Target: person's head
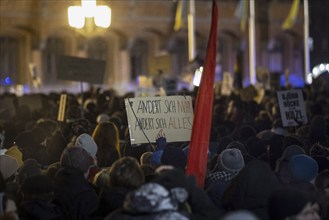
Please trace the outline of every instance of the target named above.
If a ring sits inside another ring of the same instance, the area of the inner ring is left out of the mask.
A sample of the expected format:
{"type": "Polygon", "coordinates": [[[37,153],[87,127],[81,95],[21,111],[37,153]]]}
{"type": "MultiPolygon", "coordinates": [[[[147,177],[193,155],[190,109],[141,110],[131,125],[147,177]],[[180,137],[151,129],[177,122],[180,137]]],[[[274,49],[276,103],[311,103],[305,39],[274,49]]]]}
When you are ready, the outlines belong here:
{"type": "Polygon", "coordinates": [[[15,201],[3,192],[0,192],[0,219],[4,219],[17,220],[19,219],[17,212],[17,207],[15,201]]]}
{"type": "Polygon", "coordinates": [[[118,129],[113,122],[103,122],[99,124],[98,124],[94,130],[92,136],[92,137],[95,141],[98,147],[98,153],[100,153],[100,151],[104,150],[103,147],[111,147],[115,148],[120,154],[120,144],[119,133],[118,129]]]}
{"type": "Polygon", "coordinates": [[[319,209],[319,205],[314,199],[312,195],[306,192],[297,189],[289,188],[282,188],[274,191],[270,196],[268,202],[268,213],[271,220],[320,220],[318,213],[319,209]]]}
{"type": "Polygon", "coordinates": [[[22,166],[20,168],[18,174],[18,181],[21,185],[23,183],[25,179],[32,176],[39,175],[41,174],[41,165],[34,159],[28,159],[24,161],[22,166]]]}
{"type": "Polygon", "coordinates": [[[329,169],[327,169],[323,171],[318,174],[315,180],[315,182],[314,184],[317,189],[323,191],[329,196],[329,169]]]}
{"type": "Polygon", "coordinates": [[[2,176],[5,181],[10,181],[14,178],[16,178],[16,175],[19,168],[19,165],[16,159],[15,158],[8,155],[0,155],[0,172],[2,176]]]}
{"type": "Polygon", "coordinates": [[[93,181],[93,185],[100,190],[104,189],[105,188],[110,187],[110,172],[111,168],[109,166],[108,168],[104,168],[96,174],[93,181]]]}
{"type": "Polygon", "coordinates": [[[136,188],[143,184],[145,180],[143,172],[136,158],[130,157],[123,157],[115,162],[111,167],[110,172],[110,186],[117,187],[123,187],[136,188]]]}
{"type": "Polygon", "coordinates": [[[16,136],[14,141],[17,146],[19,150],[21,150],[24,155],[24,152],[32,150],[37,148],[38,146],[38,144],[35,136],[32,132],[32,131],[27,130],[20,133],[16,136]]]}
{"type": "Polygon", "coordinates": [[[81,147],[87,151],[90,155],[91,157],[96,158],[96,155],[98,147],[94,140],[89,134],[84,133],[77,137],[75,144],[76,146],[81,147]]]}
{"type": "Polygon", "coordinates": [[[148,164],[145,164],[141,165],[141,168],[143,172],[145,178],[145,182],[149,182],[154,178],[155,174],[155,168],[152,166],[148,164]]]}
{"type": "Polygon", "coordinates": [[[71,127],[73,135],[77,137],[78,136],[84,133],[89,134],[91,133],[91,127],[90,122],[86,119],[80,118],[75,120],[74,120],[71,125],[71,127]]]}
{"type": "Polygon", "coordinates": [[[96,119],[97,124],[99,124],[103,122],[108,122],[110,118],[107,114],[103,113],[101,114],[99,114],[96,119]]]}
{"type": "Polygon", "coordinates": [[[146,152],[145,152],[141,155],[140,160],[140,164],[143,165],[150,165],[151,163],[151,158],[152,152],[148,152],[150,151],[146,152]]]}
{"type": "Polygon", "coordinates": [[[244,166],[245,165],[243,157],[241,151],[238,149],[232,148],[234,149],[225,149],[219,156],[217,160],[217,168],[218,170],[225,171],[231,173],[236,173],[240,171],[244,166]]]}
{"type": "Polygon", "coordinates": [[[61,165],[59,161],[54,163],[53,163],[48,166],[46,171],[45,174],[47,176],[53,179],[55,178],[56,174],[61,167],[61,165]]]}
{"type": "Polygon", "coordinates": [[[318,173],[319,168],[318,167],[318,163],[312,157],[305,155],[301,154],[299,155],[295,155],[290,158],[288,165],[290,171],[293,179],[295,181],[300,181],[311,182],[315,178],[318,173]]]}
{"type": "Polygon", "coordinates": [[[80,147],[67,147],[63,152],[61,156],[60,161],[61,167],[68,168],[74,168],[78,170],[84,174],[86,174],[89,169],[93,164],[93,162],[90,156],[87,151],[80,147]]]}
{"type": "Polygon", "coordinates": [[[187,158],[184,152],[180,148],[172,146],[166,146],[161,157],[161,164],[166,165],[171,165],[177,168],[185,170],[185,169],[187,162],[187,158]]]}

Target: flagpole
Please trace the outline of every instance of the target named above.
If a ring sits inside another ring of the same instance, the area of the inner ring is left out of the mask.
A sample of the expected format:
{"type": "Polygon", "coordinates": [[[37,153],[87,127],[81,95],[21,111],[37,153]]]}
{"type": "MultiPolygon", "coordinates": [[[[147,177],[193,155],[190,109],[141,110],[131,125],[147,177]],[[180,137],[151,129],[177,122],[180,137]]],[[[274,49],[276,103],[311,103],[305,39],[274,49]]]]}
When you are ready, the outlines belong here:
{"type": "Polygon", "coordinates": [[[256,52],[255,33],[255,1],[253,0],[249,0],[249,14],[250,12],[249,21],[249,64],[250,84],[255,85],[256,83],[256,70],[255,72],[256,64],[256,52]]]}
{"type": "Polygon", "coordinates": [[[195,0],[190,0],[189,3],[188,23],[188,49],[189,61],[193,61],[194,60],[196,56],[195,41],[195,0]]]}
{"type": "Polygon", "coordinates": [[[304,72],[304,77],[305,83],[307,78],[307,77],[310,72],[310,58],[309,39],[309,7],[308,0],[304,0],[304,72]]]}

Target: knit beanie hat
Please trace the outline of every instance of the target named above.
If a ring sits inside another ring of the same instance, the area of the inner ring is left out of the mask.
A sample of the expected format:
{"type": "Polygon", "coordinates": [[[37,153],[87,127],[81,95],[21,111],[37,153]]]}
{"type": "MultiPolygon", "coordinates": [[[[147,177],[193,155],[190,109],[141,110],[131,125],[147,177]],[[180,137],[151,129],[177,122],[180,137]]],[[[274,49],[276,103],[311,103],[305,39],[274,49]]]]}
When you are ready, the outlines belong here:
{"type": "Polygon", "coordinates": [[[259,220],[252,212],[245,210],[238,210],[236,211],[230,212],[223,217],[222,220],[259,220]]]}
{"type": "Polygon", "coordinates": [[[318,164],[312,157],[305,155],[296,155],[292,157],[291,157],[289,161],[289,168],[294,179],[298,181],[304,181],[309,182],[313,180],[316,176],[318,173],[318,164]]]}
{"type": "Polygon", "coordinates": [[[5,180],[12,176],[12,175],[16,173],[16,172],[19,168],[19,166],[17,161],[15,158],[8,155],[0,155],[0,171],[4,179],[5,180]]]}
{"type": "Polygon", "coordinates": [[[93,165],[93,160],[92,162],[91,157],[87,151],[80,147],[67,147],[63,152],[60,159],[61,167],[71,168],[75,168],[79,170],[83,173],[85,173],[88,171],[89,167],[93,165]]]}
{"type": "Polygon", "coordinates": [[[219,169],[228,172],[239,172],[244,166],[244,160],[240,150],[238,149],[225,149],[219,156],[217,161],[217,165],[219,169]]]}
{"type": "Polygon", "coordinates": [[[270,217],[270,219],[275,220],[284,220],[288,218],[288,217],[292,217],[296,215],[303,210],[303,209],[307,204],[308,203],[312,201],[312,199],[311,195],[310,195],[304,191],[299,190],[291,188],[285,188],[281,189],[278,189],[272,192],[272,193],[269,198],[268,203],[268,213],[270,217]]]}
{"type": "Polygon", "coordinates": [[[185,169],[187,162],[187,158],[185,154],[180,148],[172,146],[166,146],[163,152],[161,159],[161,164],[167,165],[171,165],[177,168],[185,169]]]}
{"type": "Polygon", "coordinates": [[[280,158],[277,159],[276,163],[275,172],[279,172],[280,168],[281,170],[283,166],[282,164],[285,162],[286,164],[290,159],[292,157],[296,155],[302,154],[306,154],[305,153],[304,149],[297,145],[290,145],[285,149],[280,158]]]}
{"type": "Polygon", "coordinates": [[[7,155],[14,157],[17,161],[20,167],[23,163],[22,156],[22,152],[20,151],[16,145],[15,145],[11,147],[4,153],[7,155]]]}
{"type": "Polygon", "coordinates": [[[78,136],[78,138],[76,140],[75,145],[84,149],[94,158],[96,157],[96,154],[98,149],[97,145],[91,136],[85,133],[78,136]]]}
{"type": "MultiPolygon", "coordinates": [[[[136,190],[131,192],[127,195],[123,205],[124,210],[130,213],[162,213],[168,211],[177,211],[179,207],[179,204],[183,202],[188,198],[188,194],[186,190],[182,188],[177,188],[169,190],[157,183],[146,183],[136,190]]],[[[180,219],[184,220],[189,218],[183,217],[185,216],[179,215],[173,216],[167,215],[167,218],[153,218],[156,219],[180,219]]]]}
{"type": "Polygon", "coordinates": [[[288,146],[285,150],[282,155],[282,158],[286,160],[290,160],[291,157],[297,155],[301,154],[305,154],[305,152],[303,148],[297,145],[292,145],[288,146]]]}

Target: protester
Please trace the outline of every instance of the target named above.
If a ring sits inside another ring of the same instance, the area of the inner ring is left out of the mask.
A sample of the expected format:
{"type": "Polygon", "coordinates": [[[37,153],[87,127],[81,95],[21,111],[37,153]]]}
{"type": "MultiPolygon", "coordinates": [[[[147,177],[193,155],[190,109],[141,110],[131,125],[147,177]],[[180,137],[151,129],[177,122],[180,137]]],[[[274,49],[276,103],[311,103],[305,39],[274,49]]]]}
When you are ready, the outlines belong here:
{"type": "MultiPolygon", "coordinates": [[[[309,219],[318,220],[317,208],[321,219],[328,219],[328,194],[327,175],[329,150],[328,141],[329,134],[328,121],[329,93],[324,93],[307,85],[303,89],[308,121],[292,126],[283,126],[275,90],[266,91],[262,100],[255,101],[255,97],[248,97],[244,89],[234,91],[228,96],[218,95],[214,101],[213,118],[208,153],[205,188],[198,187],[193,176],[186,176],[185,171],[189,157],[189,142],[175,142],[167,143],[164,133],[155,139],[156,147],[152,143],[131,144],[124,102],[125,97],[133,98],[133,92],[120,96],[113,90],[92,90],[82,95],[68,94],[67,107],[64,121],[56,122],[60,94],[52,93],[48,95],[41,94],[48,104],[40,111],[31,110],[26,106],[20,106],[7,118],[1,118],[0,131],[1,192],[4,196],[3,210],[12,207],[14,216],[16,202],[22,220],[31,212],[36,218],[49,211],[48,219],[57,218],[57,209],[62,219],[111,219],[153,219],[157,217],[200,220],[241,218],[246,219],[301,219],[306,212],[310,214],[309,219]],[[54,182],[53,201],[43,199],[45,194],[52,191],[51,187],[46,189],[34,180],[33,188],[24,186],[30,178],[36,178],[44,173],[54,182]],[[294,187],[296,196],[292,196],[292,200],[276,196],[276,189],[282,185],[294,187]],[[29,208],[31,204],[35,207],[46,207],[38,213],[29,208]],[[161,204],[170,204],[166,210],[161,204]],[[14,202],[7,205],[8,198],[14,202]],[[82,111],[81,102],[86,108],[82,111]],[[290,209],[285,211],[283,204],[290,209]],[[17,192],[23,192],[23,197],[17,192]],[[155,198],[149,199],[152,194],[155,198]]],[[[194,104],[196,93],[184,91],[184,95],[191,95],[194,104]]],[[[251,87],[252,93],[258,92],[251,87]]],[[[18,98],[12,94],[13,100],[18,98]]]]}
{"type": "Polygon", "coordinates": [[[31,177],[27,177],[22,184],[20,191],[22,195],[22,201],[18,207],[18,211],[20,219],[24,220],[35,219],[45,219],[58,220],[62,219],[59,209],[52,202],[54,190],[55,189],[53,181],[49,177],[39,174],[31,177]]]}
{"type": "Polygon", "coordinates": [[[316,178],[314,184],[316,189],[315,194],[316,197],[319,202],[320,206],[320,217],[323,219],[328,219],[329,217],[329,169],[328,169],[319,173],[316,178]]]}
{"type": "Polygon", "coordinates": [[[314,199],[311,194],[295,189],[291,188],[285,188],[279,189],[274,191],[269,198],[268,207],[268,212],[271,220],[285,220],[289,219],[304,220],[320,220],[319,213],[318,215],[319,209],[319,205],[314,199]]]}
{"type": "Polygon", "coordinates": [[[116,210],[117,209],[122,208],[126,195],[130,192],[141,186],[145,181],[144,174],[138,162],[135,158],[129,157],[122,157],[113,164],[112,167],[104,170],[99,174],[95,180],[96,186],[101,187],[99,188],[100,192],[99,197],[98,208],[90,215],[95,219],[103,219],[107,214],[116,210]]]}
{"type": "Polygon", "coordinates": [[[255,160],[246,164],[237,176],[233,179],[231,183],[227,188],[222,198],[222,204],[223,208],[227,211],[233,211],[243,209],[250,211],[255,214],[259,218],[263,220],[268,219],[267,211],[266,207],[267,201],[271,193],[280,186],[279,182],[273,172],[270,168],[266,163],[262,161],[255,160]]]}
{"type": "Polygon", "coordinates": [[[84,133],[77,137],[75,144],[76,146],[81,147],[87,151],[90,156],[91,163],[93,164],[89,169],[89,173],[87,178],[88,182],[92,183],[96,174],[96,173],[100,171],[100,169],[97,164],[97,156],[96,158],[98,147],[97,145],[91,136],[85,133],[84,133]]]}
{"type": "Polygon", "coordinates": [[[54,183],[55,185],[54,197],[53,201],[59,208],[61,212],[62,219],[85,219],[93,210],[97,208],[97,195],[93,188],[88,183],[86,179],[88,175],[89,169],[93,164],[90,160],[90,156],[83,148],[79,147],[70,147],[63,151],[60,162],[61,164],[61,169],[57,172],[54,183]]]}
{"type": "Polygon", "coordinates": [[[106,167],[110,167],[113,163],[121,157],[120,150],[120,144],[119,133],[118,129],[113,122],[103,122],[99,124],[98,124],[94,130],[92,136],[94,140],[98,147],[98,149],[96,155],[97,159],[97,163],[100,168],[106,167]]]}
{"type": "Polygon", "coordinates": [[[221,201],[223,193],[225,192],[226,188],[230,185],[231,181],[235,178],[244,166],[244,160],[240,150],[236,149],[226,149],[220,154],[217,160],[217,164],[214,170],[209,173],[206,177],[205,184],[205,188],[207,193],[214,203],[218,208],[222,209],[221,201]]]}

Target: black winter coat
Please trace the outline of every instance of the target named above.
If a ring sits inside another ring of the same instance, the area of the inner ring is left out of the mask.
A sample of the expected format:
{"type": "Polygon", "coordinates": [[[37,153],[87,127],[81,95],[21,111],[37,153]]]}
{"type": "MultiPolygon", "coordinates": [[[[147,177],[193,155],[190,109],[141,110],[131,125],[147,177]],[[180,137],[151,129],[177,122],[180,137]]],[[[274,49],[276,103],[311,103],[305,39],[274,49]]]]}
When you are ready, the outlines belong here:
{"type": "Polygon", "coordinates": [[[59,207],[64,219],[73,220],[81,220],[88,219],[89,214],[95,209],[97,208],[97,195],[93,188],[89,184],[82,173],[78,170],[74,168],[62,168],[57,172],[55,179],[55,185],[56,187],[53,202],[59,207]]]}
{"type": "Polygon", "coordinates": [[[61,220],[61,216],[59,211],[57,207],[54,205],[45,201],[41,200],[29,200],[27,201],[23,201],[18,208],[18,212],[20,220],[31,220],[29,219],[38,220],[61,220]]]}

